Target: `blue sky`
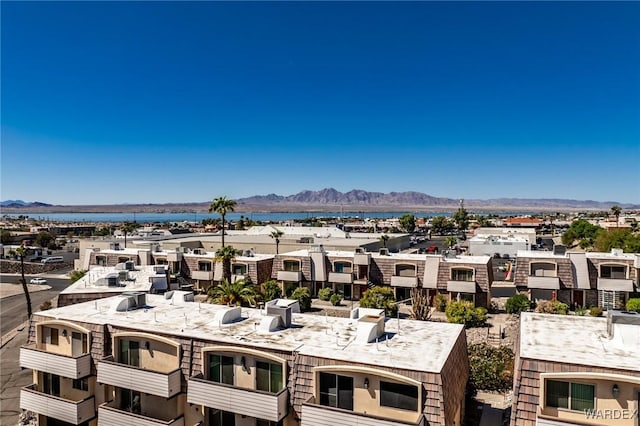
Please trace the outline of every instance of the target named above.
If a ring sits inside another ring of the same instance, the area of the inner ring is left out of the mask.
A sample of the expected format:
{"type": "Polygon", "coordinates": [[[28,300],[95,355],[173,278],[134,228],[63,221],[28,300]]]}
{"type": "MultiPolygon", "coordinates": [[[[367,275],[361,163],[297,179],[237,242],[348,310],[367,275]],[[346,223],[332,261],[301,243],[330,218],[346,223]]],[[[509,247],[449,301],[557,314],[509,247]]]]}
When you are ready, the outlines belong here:
{"type": "Polygon", "coordinates": [[[383,192],[413,190],[453,198],[567,198],[640,203],[640,2],[473,2],[358,2],[236,3],[214,2],[2,2],[2,104],[1,199],[35,200],[57,204],[90,204],[206,201],[223,194],[233,198],[268,193],[288,194],[331,187],[344,191],[355,188],[383,192]]]}

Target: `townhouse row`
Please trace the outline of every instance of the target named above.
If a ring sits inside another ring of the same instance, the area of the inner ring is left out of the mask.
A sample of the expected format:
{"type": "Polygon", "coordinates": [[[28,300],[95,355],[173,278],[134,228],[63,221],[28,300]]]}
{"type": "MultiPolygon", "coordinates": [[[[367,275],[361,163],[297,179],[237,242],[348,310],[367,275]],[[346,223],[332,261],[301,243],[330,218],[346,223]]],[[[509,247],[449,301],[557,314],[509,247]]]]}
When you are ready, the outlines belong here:
{"type": "Polygon", "coordinates": [[[76,304],[34,314],[28,343],[20,350],[20,366],[33,369],[33,384],[21,389],[20,408],[37,413],[39,425],[101,425],[160,426],[207,425],[288,426],[353,425],[390,426],[413,425],[462,425],[468,366],[465,332],[461,325],[385,318],[381,310],[354,309],[350,318],[324,317],[299,313],[297,302],[283,299],[271,302],[262,310],[195,303],[191,292],[173,291],[160,295],[132,293],[76,304]]]}

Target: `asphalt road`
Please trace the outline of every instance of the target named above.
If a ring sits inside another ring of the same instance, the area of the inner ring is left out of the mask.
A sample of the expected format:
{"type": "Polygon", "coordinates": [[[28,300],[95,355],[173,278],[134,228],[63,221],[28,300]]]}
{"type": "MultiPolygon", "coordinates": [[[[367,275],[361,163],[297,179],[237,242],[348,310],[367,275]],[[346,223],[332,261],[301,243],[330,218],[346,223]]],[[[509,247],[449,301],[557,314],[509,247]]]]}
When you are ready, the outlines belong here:
{"type": "MultiPolygon", "coordinates": [[[[19,294],[0,299],[0,334],[3,335],[19,325],[27,319],[27,315],[26,300],[24,295],[21,291],[19,294]]],[[[53,287],[49,290],[39,291],[31,294],[31,299],[33,312],[38,312],[40,304],[45,301],[50,300],[57,296],[59,292],[66,288],[69,284],[69,279],[51,278],[47,278],[47,285],[53,287]]],[[[10,275],[0,274],[0,282],[5,283],[17,283],[18,276],[10,275]]],[[[41,275],[26,275],[27,282],[32,278],[41,275]]],[[[21,287],[19,284],[14,284],[21,287]]]]}

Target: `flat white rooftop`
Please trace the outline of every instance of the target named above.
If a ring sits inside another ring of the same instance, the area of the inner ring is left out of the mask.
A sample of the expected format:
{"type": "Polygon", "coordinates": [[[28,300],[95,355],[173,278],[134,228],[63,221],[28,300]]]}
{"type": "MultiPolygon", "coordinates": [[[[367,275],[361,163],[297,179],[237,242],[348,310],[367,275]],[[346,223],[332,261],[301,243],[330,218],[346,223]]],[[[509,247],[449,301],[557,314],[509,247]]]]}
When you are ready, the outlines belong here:
{"type": "Polygon", "coordinates": [[[569,257],[565,254],[561,255],[555,254],[551,251],[536,251],[522,250],[518,250],[516,254],[517,259],[518,258],[552,258],[559,259],[569,257]]]}
{"type": "MultiPolygon", "coordinates": [[[[521,321],[520,356],[524,358],[607,368],[637,371],[640,365],[640,345],[632,343],[623,345],[617,340],[609,338],[607,331],[607,318],[598,318],[582,316],[527,313],[521,313],[521,321]]],[[[637,332],[640,333],[639,325],[637,332]]]]}
{"type": "Polygon", "coordinates": [[[375,366],[389,366],[416,371],[439,373],[459,336],[465,332],[462,325],[435,322],[389,319],[385,323],[385,332],[378,343],[356,343],[358,321],[354,319],[321,316],[308,314],[292,314],[292,327],[271,332],[261,331],[259,325],[266,312],[261,309],[242,308],[242,320],[229,324],[219,324],[215,319],[218,311],[229,309],[225,306],[193,302],[175,304],[161,295],[146,295],[148,308],[121,312],[113,312],[113,307],[121,298],[114,297],[72,305],[37,313],[46,317],[97,324],[110,324],[118,327],[165,335],[206,340],[272,350],[297,351],[303,354],[343,361],[354,361],[375,366]]]}
{"type": "MultiPolygon", "coordinates": [[[[134,271],[127,271],[130,279],[124,281],[125,286],[108,286],[104,278],[111,274],[117,275],[121,271],[113,267],[92,267],[82,278],[63,290],[61,294],[103,293],[119,293],[131,291],[140,291],[147,292],[151,290],[152,284],[150,277],[157,277],[159,276],[155,271],[153,266],[136,266],[134,271]]],[[[164,274],[159,275],[164,277],[164,274]]]]}

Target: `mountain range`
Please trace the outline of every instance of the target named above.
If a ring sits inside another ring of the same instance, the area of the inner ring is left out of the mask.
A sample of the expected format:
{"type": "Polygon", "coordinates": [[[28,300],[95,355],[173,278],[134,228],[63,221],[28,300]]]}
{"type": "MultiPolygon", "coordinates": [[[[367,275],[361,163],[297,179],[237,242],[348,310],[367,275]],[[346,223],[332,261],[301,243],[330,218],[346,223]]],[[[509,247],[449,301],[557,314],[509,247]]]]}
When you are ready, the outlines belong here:
{"type": "MultiPolygon", "coordinates": [[[[316,191],[308,190],[286,196],[274,194],[260,195],[237,199],[237,212],[258,211],[270,211],[274,212],[293,211],[385,211],[411,210],[416,211],[441,210],[452,210],[459,206],[460,199],[436,197],[416,191],[383,193],[355,189],[344,193],[331,187],[316,191]]],[[[187,203],[99,205],[53,205],[40,202],[27,202],[20,200],[8,200],[0,202],[3,213],[40,212],[44,213],[83,212],[206,212],[211,201],[187,203]]],[[[556,199],[494,198],[496,199],[464,199],[464,206],[469,209],[500,210],[516,211],[577,209],[594,210],[609,210],[614,204],[626,209],[640,209],[638,204],[621,203],[617,201],[605,201],[556,199]]]]}

